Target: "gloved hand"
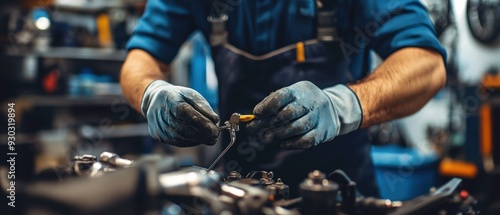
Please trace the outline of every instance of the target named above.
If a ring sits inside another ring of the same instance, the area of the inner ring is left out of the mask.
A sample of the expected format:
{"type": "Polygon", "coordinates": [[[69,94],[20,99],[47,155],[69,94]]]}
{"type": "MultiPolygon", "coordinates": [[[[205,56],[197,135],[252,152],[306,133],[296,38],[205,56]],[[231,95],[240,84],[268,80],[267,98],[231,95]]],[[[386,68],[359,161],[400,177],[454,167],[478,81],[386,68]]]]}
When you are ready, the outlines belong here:
{"type": "Polygon", "coordinates": [[[302,81],[278,90],[272,93],[257,105],[254,109],[255,120],[247,125],[250,132],[257,133],[259,137],[263,138],[264,142],[279,141],[282,148],[289,149],[304,149],[331,140],[338,135],[345,134],[354,130],[358,129],[362,121],[362,110],[356,94],[345,85],[338,85],[322,90],[312,83],[308,81],[302,81]]]}
{"type": "Polygon", "coordinates": [[[219,119],[218,115],[214,112],[208,103],[199,93],[192,89],[173,85],[165,81],[160,80],[156,80],[147,87],[144,93],[141,106],[142,113],[146,116],[148,123],[148,131],[150,136],[165,143],[181,147],[195,146],[201,144],[212,145],[216,143],[219,134],[219,130],[217,126],[219,119]]]}

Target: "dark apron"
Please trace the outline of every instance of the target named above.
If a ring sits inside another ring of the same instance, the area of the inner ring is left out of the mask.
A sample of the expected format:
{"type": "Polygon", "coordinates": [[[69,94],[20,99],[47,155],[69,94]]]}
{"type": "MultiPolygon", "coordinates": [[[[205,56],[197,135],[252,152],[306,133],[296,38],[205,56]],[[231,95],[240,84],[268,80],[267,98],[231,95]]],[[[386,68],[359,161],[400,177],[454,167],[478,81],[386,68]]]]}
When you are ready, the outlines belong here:
{"type": "MultiPolygon", "coordinates": [[[[300,81],[306,80],[310,81],[322,89],[342,83],[352,82],[348,68],[341,51],[338,43],[324,43],[317,40],[303,41],[304,46],[305,60],[301,62],[297,62],[297,48],[296,43],[261,56],[254,56],[241,50],[225,42],[212,46],[212,54],[219,83],[219,108],[221,121],[227,120],[232,113],[251,114],[255,106],[272,92],[300,81]]],[[[351,179],[357,182],[358,188],[362,194],[369,196],[378,196],[370,152],[370,147],[366,130],[362,129],[348,134],[336,137],[333,141],[323,143],[306,150],[282,150],[278,142],[265,143],[261,135],[267,130],[263,128],[258,134],[249,134],[245,126],[241,125],[234,145],[224,157],[223,163],[218,169],[225,173],[235,170],[244,175],[250,171],[257,170],[273,171],[276,178],[279,177],[290,186],[292,196],[298,196],[298,185],[306,178],[308,173],[317,169],[327,174],[338,169],[344,170],[351,179]]],[[[229,142],[228,133],[222,132],[222,147],[226,147],[229,142]]],[[[214,37],[214,30],[217,26],[212,25],[212,37],[214,37]]]]}

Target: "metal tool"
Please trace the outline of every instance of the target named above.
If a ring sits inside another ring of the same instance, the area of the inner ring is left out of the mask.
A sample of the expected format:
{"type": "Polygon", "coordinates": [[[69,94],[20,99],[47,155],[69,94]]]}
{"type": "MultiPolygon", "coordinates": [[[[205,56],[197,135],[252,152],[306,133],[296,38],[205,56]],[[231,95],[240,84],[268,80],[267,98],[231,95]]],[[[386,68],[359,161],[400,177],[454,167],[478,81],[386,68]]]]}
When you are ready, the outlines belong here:
{"type": "Polygon", "coordinates": [[[75,156],[72,158],[73,164],[73,170],[77,175],[82,176],[88,173],[93,165],[93,164],[97,162],[97,157],[92,155],[84,154],[86,155],[79,156],[75,156]]]}
{"type": "Polygon", "coordinates": [[[102,152],[100,155],[100,162],[110,165],[113,167],[121,167],[123,168],[128,167],[132,165],[133,161],[127,159],[121,158],[118,154],[109,152],[102,152]]]}
{"type": "Polygon", "coordinates": [[[133,161],[126,159],[122,158],[118,155],[114,153],[108,152],[102,152],[97,160],[96,156],[87,154],[80,156],[75,156],[72,158],[73,164],[73,169],[76,174],[80,176],[84,176],[97,177],[102,175],[103,173],[115,171],[115,169],[124,168],[130,167],[133,163],[133,161]]]}
{"type": "Polygon", "coordinates": [[[236,132],[239,131],[239,123],[242,122],[248,122],[252,121],[255,117],[254,115],[242,115],[238,113],[233,113],[228,121],[225,121],[224,125],[219,127],[220,130],[228,130],[230,137],[230,142],[229,144],[221,153],[210,166],[207,170],[212,170],[215,166],[220,160],[227,152],[232,146],[235,142],[236,138],[236,132]]]}

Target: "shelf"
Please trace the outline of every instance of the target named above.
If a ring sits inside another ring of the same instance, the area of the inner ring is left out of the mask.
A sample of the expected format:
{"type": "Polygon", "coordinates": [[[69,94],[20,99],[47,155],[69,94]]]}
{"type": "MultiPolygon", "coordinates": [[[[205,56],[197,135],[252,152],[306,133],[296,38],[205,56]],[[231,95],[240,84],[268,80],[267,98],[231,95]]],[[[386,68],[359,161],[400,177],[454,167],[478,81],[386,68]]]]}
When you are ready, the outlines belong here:
{"type": "Polygon", "coordinates": [[[27,56],[31,56],[49,58],[76,59],[87,60],[94,60],[117,61],[124,61],[127,53],[125,50],[119,50],[96,48],[86,48],[64,47],[52,47],[47,49],[39,50],[18,48],[8,48],[5,53],[9,56],[20,56],[22,57],[27,56]]]}
{"type": "Polygon", "coordinates": [[[15,99],[19,102],[27,103],[33,106],[43,106],[60,107],[83,106],[101,106],[121,104],[127,104],[125,99],[121,96],[91,96],[87,97],[79,96],[81,97],[61,96],[22,96],[15,99]]]}
{"type": "Polygon", "coordinates": [[[148,123],[139,123],[137,124],[115,125],[112,130],[107,132],[103,133],[99,127],[95,127],[86,125],[81,127],[79,133],[81,137],[91,139],[97,136],[101,136],[106,139],[115,138],[139,137],[145,137],[149,136],[148,129],[148,123]]]}
{"type": "Polygon", "coordinates": [[[128,6],[146,2],[146,0],[108,0],[104,1],[100,0],[60,0],[55,3],[55,8],[61,10],[77,11],[84,12],[97,12],[101,11],[105,9],[114,8],[123,8],[128,6]]]}

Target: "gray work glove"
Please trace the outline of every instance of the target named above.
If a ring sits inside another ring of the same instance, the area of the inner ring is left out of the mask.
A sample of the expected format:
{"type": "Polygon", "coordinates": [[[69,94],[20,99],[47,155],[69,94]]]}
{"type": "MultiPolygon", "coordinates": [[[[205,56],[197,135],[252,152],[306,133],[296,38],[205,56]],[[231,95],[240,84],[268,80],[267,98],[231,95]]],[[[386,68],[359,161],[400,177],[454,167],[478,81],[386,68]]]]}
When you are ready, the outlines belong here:
{"type": "Polygon", "coordinates": [[[156,80],[147,87],[144,93],[141,106],[141,110],[148,122],[148,129],[150,136],[165,143],[181,147],[187,147],[201,144],[212,145],[216,143],[219,134],[219,130],[217,126],[219,119],[218,115],[213,111],[209,104],[199,93],[192,89],[173,85],[165,81],[160,80],[156,80]]]}
{"type": "Polygon", "coordinates": [[[308,81],[302,81],[278,90],[272,93],[257,105],[254,109],[255,120],[246,126],[251,132],[256,134],[266,142],[277,141],[281,143],[281,147],[285,149],[305,149],[333,139],[338,135],[345,134],[359,128],[362,121],[362,110],[356,94],[351,89],[344,85],[338,85],[328,88],[322,90],[312,83],[308,81]]]}

